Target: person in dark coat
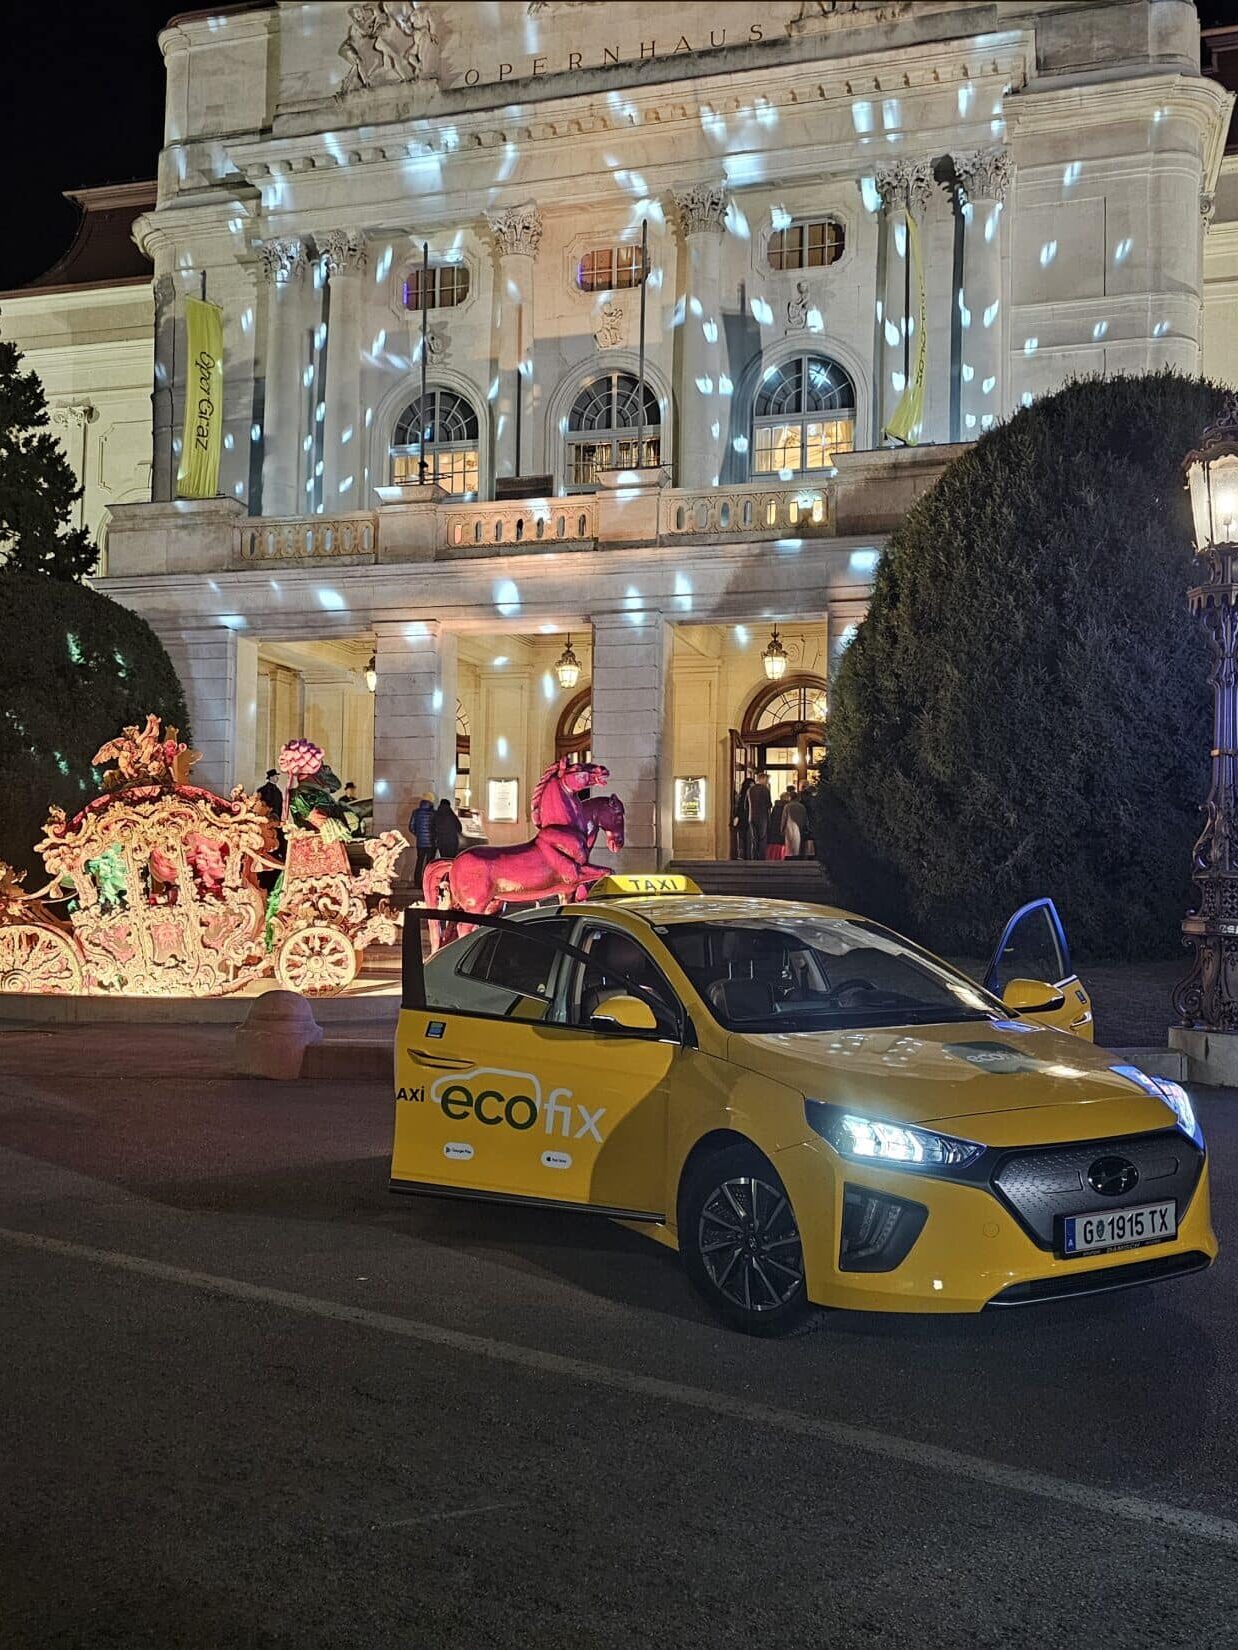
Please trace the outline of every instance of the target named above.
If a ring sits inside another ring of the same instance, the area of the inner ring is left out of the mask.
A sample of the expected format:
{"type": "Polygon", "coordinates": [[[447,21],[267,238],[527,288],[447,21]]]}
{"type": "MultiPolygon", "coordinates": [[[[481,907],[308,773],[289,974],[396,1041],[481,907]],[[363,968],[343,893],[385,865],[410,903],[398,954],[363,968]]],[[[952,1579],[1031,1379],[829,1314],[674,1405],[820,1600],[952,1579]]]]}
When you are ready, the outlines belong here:
{"type": "Polygon", "coordinates": [[[264,782],[258,789],[256,794],[266,807],[272,818],[278,820],[282,817],[284,797],[278,783],[278,770],[268,770],[264,782]]]}
{"type": "Polygon", "coordinates": [[[734,834],[737,857],[741,859],[749,858],[747,798],[753,783],[752,777],[745,777],[736,798],[732,821],[732,830],[734,834]]]}
{"type": "Polygon", "coordinates": [[[416,861],[414,873],[414,881],[419,891],[422,886],[423,873],[434,853],[434,827],[436,814],[432,794],[424,794],[420,802],[409,816],[409,831],[416,849],[416,861]]]}
{"type": "Polygon", "coordinates": [[[774,803],[769,820],[767,856],[773,859],[781,859],[784,855],[784,816],[787,803],[787,798],[785,794],[774,803]]]}
{"type": "Polygon", "coordinates": [[[746,798],[749,845],[749,859],[764,860],[768,839],[768,831],[772,805],[768,774],[761,771],[746,798]]]}
{"type": "Polygon", "coordinates": [[[438,857],[451,860],[459,853],[462,835],[462,824],[447,798],[442,798],[439,803],[438,808],[434,816],[434,844],[438,857]]]}

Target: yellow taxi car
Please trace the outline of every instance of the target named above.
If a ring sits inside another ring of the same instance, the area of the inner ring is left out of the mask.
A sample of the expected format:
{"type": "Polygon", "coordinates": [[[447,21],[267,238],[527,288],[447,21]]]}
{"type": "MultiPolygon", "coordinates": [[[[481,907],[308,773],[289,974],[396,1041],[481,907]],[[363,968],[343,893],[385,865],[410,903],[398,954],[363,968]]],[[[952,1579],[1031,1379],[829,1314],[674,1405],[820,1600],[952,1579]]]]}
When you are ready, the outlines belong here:
{"type": "Polygon", "coordinates": [[[1025,906],[1004,933],[984,987],[881,925],[837,909],[753,898],[706,897],[680,877],[611,876],[583,903],[491,918],[423,962],[419,923],[432,913],[408,913],[397,1049],[392,1190],[535,1203],[637,1222],[681,1255],[694,1285],[728,1322],[753,1334],[784,1333],[817,1307],[914,1312],[971,1312],[1141,1284],[1202,1269],[1215,1258],[1205,1146],[1186,1091],[1091,1046],[1092,1012],[1050,901],[1025,906]]]}

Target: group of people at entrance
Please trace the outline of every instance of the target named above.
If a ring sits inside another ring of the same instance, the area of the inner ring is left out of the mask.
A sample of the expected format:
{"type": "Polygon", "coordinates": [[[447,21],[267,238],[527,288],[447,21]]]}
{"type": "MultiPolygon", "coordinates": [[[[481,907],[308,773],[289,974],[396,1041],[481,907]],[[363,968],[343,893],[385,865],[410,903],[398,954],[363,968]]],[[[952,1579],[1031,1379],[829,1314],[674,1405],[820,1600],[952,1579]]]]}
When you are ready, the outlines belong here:
{"type": "Polygon", "coordinates": [[[416,850],[414,882],[420,889],[426,865],[433,859],[452,859],[460,852],[463,830],[462,823],[448,799],[442,798],[435,808],[433,794],[426,793],[410,815],[408,825],[416,850]]]}
{"type": "Polygon", "coordinates": [[[813,849],[808,804],[809,792],[807,787],[789,787],[775,802],[772,797],[768,772],[762,772],[744,780],[737,797],[732,823],[738,858],[756,860],[810,857],[813,849]]]}

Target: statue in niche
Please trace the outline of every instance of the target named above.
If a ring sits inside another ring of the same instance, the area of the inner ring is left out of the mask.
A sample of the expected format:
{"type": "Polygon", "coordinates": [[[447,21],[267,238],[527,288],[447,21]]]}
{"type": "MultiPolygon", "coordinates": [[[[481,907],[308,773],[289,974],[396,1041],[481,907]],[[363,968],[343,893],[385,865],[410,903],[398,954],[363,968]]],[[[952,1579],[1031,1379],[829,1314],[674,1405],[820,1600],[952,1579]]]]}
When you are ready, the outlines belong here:
{"type": "Polygon", "coordinates": [[[374,0],[348,6],[349,30],[338,52],[350,66],[339,91],[339,96],[385,84],[405,84],[432,78],[429,63],[429,48],[438,43],[428,9],[416,0],[374,0]]]}

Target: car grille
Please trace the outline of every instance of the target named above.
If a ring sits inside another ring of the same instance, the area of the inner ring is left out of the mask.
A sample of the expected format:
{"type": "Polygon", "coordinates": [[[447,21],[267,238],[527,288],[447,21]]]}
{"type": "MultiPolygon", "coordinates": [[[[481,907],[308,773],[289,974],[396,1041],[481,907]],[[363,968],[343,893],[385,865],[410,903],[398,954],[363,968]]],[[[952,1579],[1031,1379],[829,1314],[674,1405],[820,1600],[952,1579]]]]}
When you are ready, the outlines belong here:
{"type": "Polygon", "coordinates": [[[1175,1129],[1156,1134],[1014,1152],[1004,1157],[992,1178],[994,1190],[1041,1248],[1054,1248],[1055,1217],[1176,1200],[1180,1221],[1200,1175],[1204,1153],[1185,1134],[1175,1129]],[[1117,1198],[1095,1192],[1087,1179],[1090,1166],[1102,1157],[1122,1157],[1138,1169],[1138,1181],[1131,1191],[1117,1198]]]}

